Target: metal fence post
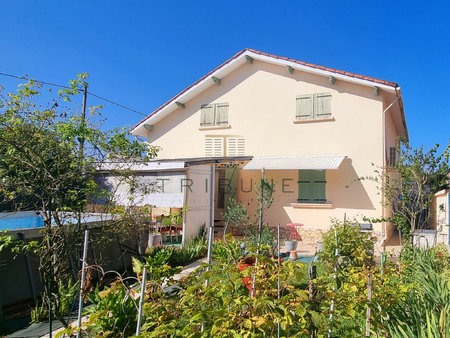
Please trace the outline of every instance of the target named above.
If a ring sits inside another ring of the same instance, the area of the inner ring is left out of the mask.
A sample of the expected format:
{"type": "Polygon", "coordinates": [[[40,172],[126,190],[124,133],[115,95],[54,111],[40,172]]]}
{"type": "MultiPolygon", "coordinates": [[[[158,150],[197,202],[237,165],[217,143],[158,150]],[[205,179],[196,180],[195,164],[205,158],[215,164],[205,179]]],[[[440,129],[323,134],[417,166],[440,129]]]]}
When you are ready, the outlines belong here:
{"type": "Polygon", "coordinates": [[[89,235],[89,230],[85,230],[84,246],[83,251],[82,269],[80,285],[80,289],[79,302],[78,310],[77,331],[77,338],[81,338],[81,317],[83,306],[83,290],[85,281],[87,252],[89,235]]]}
{"type": "Polygon", "coordinates": [[[143,273],[142,281],[141,286],[141,292],[139,304],[138,318],[137,323],[136,332],[136,336],[139,336],[140,334],[141,321],[142,315],[143,305],[145,293],[145,286],[147,274],[147,266],[144,266],[143,273]]]}

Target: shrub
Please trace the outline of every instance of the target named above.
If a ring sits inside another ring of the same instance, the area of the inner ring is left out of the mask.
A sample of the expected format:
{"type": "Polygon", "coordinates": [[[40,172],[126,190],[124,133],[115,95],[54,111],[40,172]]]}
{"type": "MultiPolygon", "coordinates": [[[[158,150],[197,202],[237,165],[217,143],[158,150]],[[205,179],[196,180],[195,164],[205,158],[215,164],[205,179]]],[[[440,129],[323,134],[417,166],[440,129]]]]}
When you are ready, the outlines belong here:
{"type": "Polygon", "coordinates": [[[179,248],[168,246],[158,246],[150,248],[146,253],[146,257],[153,258],[159,253],[163,251],[169,253],[167,264],[172,267],[184,266],[189,264],[200,258],[205,257],[207,250],[207,241],[203,235],[199,235],[191,239],[186,240],[183,247],[179,248]]]}
{"type": "Polygon", "coordinates": [[[100,293],[97,289],[94,293],[87,296],[88,299],[93,305],[86,308],[86,313],[90,315],[89,320],[85,327],[83,336],[108,337],[127,337],[133,335],[136,329],[138,308],[136,303],[132,296],[134,291],[127,288],[119,281],[100,293]]]}
{"type": "Polygon", "coordinates": [[[340,266],[343,267],[347,265],[356,266],[371,265],[372,263],[374,242],[369,233],[367,232],[361,232],[359,226],[348,222],[341,223],[336,220],[333,220],[333,224],[328,232],[323,235],[323,251],[319,254],[321,261],[330,266],[334,266],[339,261],[340,266]],[[335,251],[337,247],[339,256],[335,256],[335,251]]]}
{"type": "Polygon", "coordinates": [[[161,298],[145,305],[145,320],[143,336],[156,337],[174,336],[217,337],[239,336],[266,337],[276,335],[277,323],[280,323],[282,336],[295,334],[299,335],[306,334],[306,302],[307,296],[305,291],[296,289],[292,286],[291,279],[302,279],[302,264],[289,262],[283,264],[280,272],[282,281],[282,295],[280,300],[277,299],[277,266],[273,260],[261,255],[259,259],[255,296],[251,298],[250,293],[243,283],[243,277],[250,277],[253,273],[253,266],[249,266],[240,272],[236,264],[231,264],[218,262],[210,267],[209,271],[191,277],[187,285],[186,291],[177,298],[161,298]],[[204,285],[208,278],[208,287],[204,285]]]}
{"type": "Polygon", "coordinates": [[[414,337],[446,337],[450,336],[450,280],[445,276],[448,276],[448,271],[441,271],[442,265],[447,263],[442,263],[442,257],[438,254],[442,253],[443,248],[440,247],[432,249],[417,249],[413,251],[413,259],[410,263],[411,268],[405,271],[406,277],[414,284],[407,294],[403,305],[394,307],[390,313],[390,320],[387,324],[387,331],[391,336],[414,337]]]}

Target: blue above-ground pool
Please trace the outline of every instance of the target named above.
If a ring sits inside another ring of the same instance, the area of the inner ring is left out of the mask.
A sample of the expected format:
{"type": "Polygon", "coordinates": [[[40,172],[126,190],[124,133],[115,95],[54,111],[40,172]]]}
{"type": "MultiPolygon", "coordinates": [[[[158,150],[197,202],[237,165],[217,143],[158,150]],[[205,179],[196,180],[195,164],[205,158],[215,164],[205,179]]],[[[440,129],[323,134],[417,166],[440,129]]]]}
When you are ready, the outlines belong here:
{"type": "Polygon", "coordinates": [[[22,212],[16,212],[0,213],[0,230],[15,230],[35,228],[39,228],[44,227],[43,217],[41,216],[39,212],[33,211],[26,211],[22,212]]]}

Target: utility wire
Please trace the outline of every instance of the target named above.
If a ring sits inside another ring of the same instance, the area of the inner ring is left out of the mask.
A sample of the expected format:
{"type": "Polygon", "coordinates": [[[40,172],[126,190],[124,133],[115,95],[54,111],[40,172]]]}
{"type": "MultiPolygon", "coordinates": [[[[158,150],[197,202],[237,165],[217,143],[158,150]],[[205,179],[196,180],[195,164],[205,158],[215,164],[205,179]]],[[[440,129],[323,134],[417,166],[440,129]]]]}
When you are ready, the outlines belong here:
{"type": "Polygon", "coordinates": [[[39,83],[46,84],[44,85],[49,85],[62,88],[71,89],[70,87],[62,85],[55,84],[47,82],[37,80],[28,78],[27,76],[18,76],[4,73],[0,73],[0,75],[5,76],[6,76],[23,80],[33,80],[39,83]]]}
{"type": "Polygon", "coordinates": [[[97,98],[113,104],[115,105],[131,111],[141,115],[146,116],[148,115],[127,107],[117,103],[105,98],[99,96],[88,91],[87,93],[97,98]]]}
{"type": "MultiPolygon", "coordinates": [[[[2,73],[0,71],[0,75],[14,78],[22,80],[32,80],[45,85],[48,85],[61,88],[70,89],[72,88],[67,86],[66,86],[38,80],[27,78],[29,77],[23,76],[18,76],[10,74],[2,73]]],[[[110,103],[120,107],[128,110],[134,112],[143,116],[147,116],[149,114],[145,114],[128,107],[125,106],[110,100],[99,96],[91,92],[86,92],[89,94],[99,99],[110,103]]]]}

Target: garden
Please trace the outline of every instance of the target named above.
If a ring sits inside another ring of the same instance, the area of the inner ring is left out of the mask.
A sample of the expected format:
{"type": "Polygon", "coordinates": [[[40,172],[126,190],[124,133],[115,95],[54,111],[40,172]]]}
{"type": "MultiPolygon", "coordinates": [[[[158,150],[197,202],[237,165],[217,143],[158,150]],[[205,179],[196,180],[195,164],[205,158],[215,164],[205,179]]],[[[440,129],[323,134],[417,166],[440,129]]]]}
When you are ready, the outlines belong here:
{"type": "MultiPolygon", "coordinates": [[[[202,235],[190,241],[181,249],[159,246],[147,251],[144,261],[134,260],[134,271],[141,282],[145,266],[147,275],[141,314],[139,310],[141,283],[131,285],[120,279],[101,291],[97,289],[85,297],[93,304],[85,310],[90,317],[82,326],[82,336],[91,337],[103,336],[182,337],[231,337],[323,337],[327,336],[338,337],[444,337],[450,335],[450,256],[446,246],[440,245],[430,249],[419,249],[407,245],[403,249],[399,259],[388,259],[381,265],[373,257],[373,239],[368,232],[362,232],[353,224],[336,221],[324,237],[324,248],[309,265],[277,255],[276,238],[260,245],[259,249],[244,238],[215,241],[212,250],[212,264],[203,264],[192,273],[176,281],[172,278],[180,271],[180,266],[206,254],[207,244],[202,235]],[[188,255],[191,259],[183,260],[188,255]]],[[[77,328],[69,328],[64,333],[75,333],[77,328]]]]}
{"type": "MultiPolygon", "coordinates": [[[[111,337],[353,337],[450,337],[450,258],[448,246],[441,244],[431,248],[419,248],[413,244],[414,230],[426,228],[433,194],[447,186],[449,147],[439,156],[436,147],[428,153],[406,147],[402,159],[394,168],[399,176],[383,180],[382,192],[393,211],[393,217],[369,222],[389,222],[402,232],[403,246],[400,255],[375,255],[375,238],[352,220],[334,220],[322,238],[323,246],[308,263],[289,258],[280,248],[284,243],[277,229],[266,224],[265,218],[273,201],[272,195],[274,187],[263,179],[256,187],[258,206],[253,216],[247,215],[245,207],[231,200],[223,215],[225,223],[223,238],[213,240],[213,228],[204,229],[195,237],[184,242],[182,247],[159,245],[147,249],[150,206],[134,207],[132,192],[140,189],[130,168],[122,168],[113,173],[130,188],[129,206],[125,207],[118,204],[99,183],[96,176],[99,164],[113,160],[122,163],[144,162],[157,155],[158,149],[131,138],[125,129],[105,132],[97,127],[102,118],[98,107],[92,107],[87,117],[65,107],[83,91],[87,92],[86,73],[60,91],[51,105],[40,106],[36,102],[42,84],[31,81],[19,89],[18,93],[2,96],[0,122],[0,206],[2,211],[40,210],[45,218],[40,242],[29,242],[0,233],[0,251],[9,250],[18,255],[33,255],[38,266],[42,289],[32,313],[33,322],[49,322],[56,317],[65,327],[56,336],[111,337]],[[105,271],[101,264],[90,264],[83,258],[88,246],[87,226],[82,221],[82,214],[94,205],[97,209],[101,201],[102,213],[115,216],[105,223],[96,241],[114,241],[120,237],[137,244],[133,256],[133,272],[105,271]],[[81,325],[68,322],[67,317],[77,304],[83,317],[81,325]],[[234,237],[226,232],[231,227],[239,227],[244,235],[234,237]],[[77,220],[68,227],[64,219],[68,217],[77,220]]],[[[171,222],[178,223],[173,215],[171,222]]]]}

